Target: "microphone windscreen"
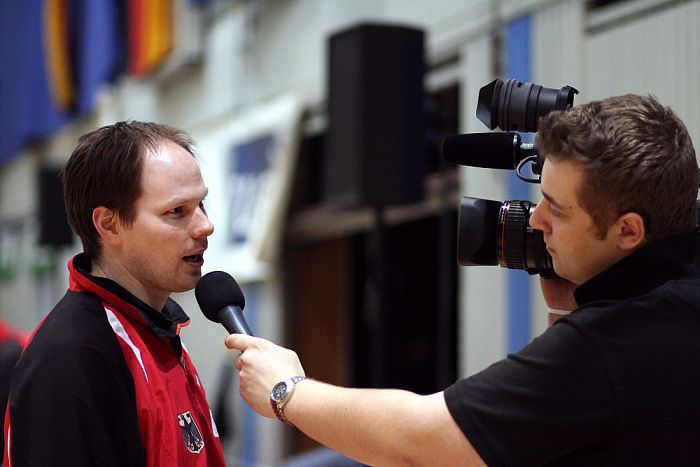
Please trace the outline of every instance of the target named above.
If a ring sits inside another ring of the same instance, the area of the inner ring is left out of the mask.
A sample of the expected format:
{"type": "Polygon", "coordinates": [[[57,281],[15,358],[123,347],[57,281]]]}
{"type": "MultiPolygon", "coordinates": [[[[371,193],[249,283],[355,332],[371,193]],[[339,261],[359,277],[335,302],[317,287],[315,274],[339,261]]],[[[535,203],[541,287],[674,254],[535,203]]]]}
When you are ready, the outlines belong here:
{"type": "Polygon", "coordinates": [[[210,320],[215,322],[219,322],[218,315],[219,311],[228,306],[236,306],[242,309],[245,307],[245,299],[242,291],[240,287],[230,274],[222,271],[214,271],[206,274],[197,282],[195,289],[195,293],[196,299],[204,315],[210,320]]]}
{"type": "Polygon", "coordinates": [[[486,168],[507,169],[512,170],[517,165],[516,154],[519,149],[520,136],[516,133],[510,132],[494,132],[490,133],[472,133],[449,136],[443,142],[443,156],[446,161],[462,165],[486,168]]]}

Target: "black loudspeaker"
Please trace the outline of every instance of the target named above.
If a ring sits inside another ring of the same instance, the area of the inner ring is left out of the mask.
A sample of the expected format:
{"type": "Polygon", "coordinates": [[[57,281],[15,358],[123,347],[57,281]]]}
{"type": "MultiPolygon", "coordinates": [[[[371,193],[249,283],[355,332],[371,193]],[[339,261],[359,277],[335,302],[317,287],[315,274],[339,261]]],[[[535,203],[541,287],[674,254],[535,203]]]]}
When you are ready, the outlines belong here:
{"type": "Polygon", "coordinates": [[[328,111],[329,123],[325,149],[323,196],[325,201],[336,204],[383,206],[419,202],[423,197],[425,130],[424,91],[424,34],[422,30],[401,26],[373,24],[362,24],[332,35],[329,39],[328,70],[328,111]]]}
{"type": "Polygon", "coordinates": [[[62,182],[59,176],[59,170],[48,168],[40,168],[38,177],[39,193],[39,244],[48,246],[59,247],[73,244],[73,233],[68,223],[65,209],[62,182]]]}

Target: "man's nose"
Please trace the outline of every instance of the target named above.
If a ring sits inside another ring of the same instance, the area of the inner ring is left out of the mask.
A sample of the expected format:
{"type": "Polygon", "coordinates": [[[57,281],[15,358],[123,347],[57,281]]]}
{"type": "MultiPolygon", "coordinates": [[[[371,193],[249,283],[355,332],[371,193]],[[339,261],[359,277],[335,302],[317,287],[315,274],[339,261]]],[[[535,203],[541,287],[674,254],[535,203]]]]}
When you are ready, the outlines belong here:
{"type": "Polygon", "coordinates": [[[532,214],[529,219],[529,224],[533,229],[540,230],[545,230],[545,225],[542,219],[542,214],[541,212],[543,208],[544,200],[541,199],[539,203],[536,206],[532,214]]]}
{"type": "Polygon", "coordinates": [[[213,234],[214,230],[214,225],[210,220],[205,212],[199,207],[196,216],[195,223],[196,223],[193,236],[196,238],[201,236],[207,237],[213,234]]]}

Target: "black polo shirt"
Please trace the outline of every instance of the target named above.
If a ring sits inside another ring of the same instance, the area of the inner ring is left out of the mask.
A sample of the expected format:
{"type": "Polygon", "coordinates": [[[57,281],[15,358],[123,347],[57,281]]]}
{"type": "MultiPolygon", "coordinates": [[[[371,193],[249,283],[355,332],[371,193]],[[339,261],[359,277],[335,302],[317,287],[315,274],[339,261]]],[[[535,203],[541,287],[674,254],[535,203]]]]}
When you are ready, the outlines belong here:
{"type": "Polygon", "coordinates": [[[655,241],[641,248],[578,288],[575,293],[579,307],[521,350],[475,375],[458,382],[444,392],[450,413],[483,459],[491,466],[679,466],[700,465],[700,240],[695,233],[655,241]]]}

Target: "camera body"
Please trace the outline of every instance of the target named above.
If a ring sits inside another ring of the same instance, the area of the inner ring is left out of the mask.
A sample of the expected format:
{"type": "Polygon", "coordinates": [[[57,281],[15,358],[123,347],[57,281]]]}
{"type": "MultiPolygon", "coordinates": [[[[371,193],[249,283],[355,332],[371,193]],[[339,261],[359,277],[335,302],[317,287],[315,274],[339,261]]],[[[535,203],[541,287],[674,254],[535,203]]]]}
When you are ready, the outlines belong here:
{"type": "MultiPolygon", "coordinates": [[[[515,170],[518,177],[525,182],[538,183],[544,159],[533,144],[523,143],[518,132],[536,132],[539,118],[554,110],[563,110],[573,105],[574,95],[579,92],[571,86],[554,89],[520,81],[496,79],[480,89],[476,115],[490,129],[499,128],[505,132],[493,133],[477,133],[449,136],[443,143],[443,156],[447,161],[469,166],[515,170]],[[533,176],[524,175],[523,170],[528,163],[533,176]]],[[[529,219],[536,205],[527,200],[508,200],[501,202],[464,196],[461,201],[459,210],[457,251],[458,263],[463,266],[482,265],[496,265],[512,269],[522,269],[531,274],[539,274],[545,277],[556,277],[552,265],[552,260],[545,247],[543,233],[529,226],[529,219]]]]}

